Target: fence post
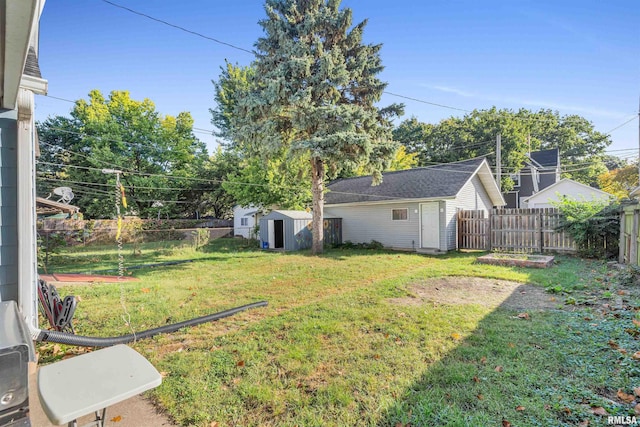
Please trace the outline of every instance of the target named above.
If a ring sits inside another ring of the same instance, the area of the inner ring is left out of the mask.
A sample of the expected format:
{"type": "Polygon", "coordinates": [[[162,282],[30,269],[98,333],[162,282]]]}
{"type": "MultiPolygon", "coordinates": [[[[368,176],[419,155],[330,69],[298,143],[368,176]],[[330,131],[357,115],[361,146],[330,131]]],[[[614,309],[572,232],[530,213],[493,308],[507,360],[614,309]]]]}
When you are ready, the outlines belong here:
{"type": "Polygon", "coordinates": [[[543,253],[544,249],[544,235],[543,218],[543,214],[544,210],[540,210],[539,215],[538,221],[539,233],[539,249],[540,253],[543,253]]]}
{"type": "Polygon", "coordinates": [[[630,253],[628,254],[629,258],[628,260],[629,264],[634,265],[638,265],[637,251],[638,247],[638,231],[639,215],[640,211],[634,208],[633,213],[633,219],[632,232],[630,238],[631,243],[630,248],[630,253]]]}
{"type": "Polygon", "coordinates": [[[626,216],[623,208],[620,215],[620,226],[619,249],[619,256],[618,261],[620,264],[624,263],[626,244],[625,238],[626,216]]]}
{"type": "Polygon", "coordinates": [[[460,250],[462,246],[462,221],[461,214],[462,216],[461,209],[457,207],[457,212],[456,217],[457,221],[457,225],[456,229],[457,237],[456,242],[457,240],[457,246],[456,250],[460,250]]]}
{"type": "Polygon", "coordinates": [[[491,208],[488,212],[488,222],[487,229],[488,235],[487,242],[488,250],[491,251],[493,250],[493,240],[492,225],[493,217],[495,210],[491,208]]]}

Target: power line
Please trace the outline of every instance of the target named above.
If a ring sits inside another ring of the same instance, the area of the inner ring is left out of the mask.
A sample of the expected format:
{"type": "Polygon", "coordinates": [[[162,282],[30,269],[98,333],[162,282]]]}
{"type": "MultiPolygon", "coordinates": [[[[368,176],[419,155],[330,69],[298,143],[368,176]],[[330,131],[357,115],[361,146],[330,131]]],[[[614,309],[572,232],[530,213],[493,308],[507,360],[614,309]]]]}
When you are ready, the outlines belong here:
{"type": "Polygon", "coordinates": [[[252,54],[255,52],[235,45],[206,35],[183,27],[149,15],[124,6],[108,0],[101,0],[101,1],[115,7],[125,10],[129,12],[171,27],[216,43],[241,51],[252,54]]]}
{"type": "MultiPolygon", "coordinates": [[[[73,184],[82,184],[96,186],[107,187],[112,188],[113,184],[100,183],[96,182],[79,181],[59,178],[54,178],[46,176],[44,172],[37,172],[41,176],[40,180],[52,181],[68,183],[73,184]]],[[[129,185],[129,187],[133,187],[137,190],[147,190],[170,191],[201,191],[203,192],[212,191],[212,189],[199,188],[171,187],[151,187],[145,186],[129,185]]],[[[111,194],[112,192],[108,193],[111,194]]]]}
{"type": "Polygon", "coordinates": [[[471,113],[473,111],[460,108],[432,102],[424,100],[395,93],[387,91],[383,91],[383,93],[393,96],[417,102],[435,106],[448,109],[471,113]]]}
{"type": "MultiPolygon", "coordinates": [[[[213,38],[200,33],[152,16],[118,4],[109,0],[100,0],[105,3],[143,17],[191,34],[232,48],[246,53],[255,54],[254,51],[240,47],[236,45],[213,38]]],[[[384,94],[401,98],[442,108],[469,113],[473,111],[448,105],[425,100],[388,91],[383,91],[384,94]]],[[[527,121],[534,120],[543,120],[547,121],[551,119],[536,117],[530,117],[526,118],[520,118],[518,119],[527,121]]]]}
{"type": "Polygon", "coordinates": [[[615,127],[609,131],[604,134],[608,134],[607,135],[620,128],[621,128],[629,123],[630,123],[638,118],[638,117],[634,115],[633,117],[621,124],[615,127]]]}

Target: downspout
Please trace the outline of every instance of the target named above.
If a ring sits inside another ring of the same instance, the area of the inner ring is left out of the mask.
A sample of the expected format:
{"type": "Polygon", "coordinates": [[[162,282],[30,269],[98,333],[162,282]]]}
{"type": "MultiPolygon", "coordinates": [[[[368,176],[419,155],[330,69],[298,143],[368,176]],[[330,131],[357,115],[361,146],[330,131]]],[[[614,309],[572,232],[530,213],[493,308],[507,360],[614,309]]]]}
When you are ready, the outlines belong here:
{"type": "Polygon", "coordinates": [[[17,132],[17,225],[18,247],[17,259],[18,271],[18,303],[25,320],[30,327],[38,327],[36,283],[37,273],[35,207],[35,167],[34,124],[34,92],[21,87],[18,92],[17,107],[18,111],[17,132]]]}

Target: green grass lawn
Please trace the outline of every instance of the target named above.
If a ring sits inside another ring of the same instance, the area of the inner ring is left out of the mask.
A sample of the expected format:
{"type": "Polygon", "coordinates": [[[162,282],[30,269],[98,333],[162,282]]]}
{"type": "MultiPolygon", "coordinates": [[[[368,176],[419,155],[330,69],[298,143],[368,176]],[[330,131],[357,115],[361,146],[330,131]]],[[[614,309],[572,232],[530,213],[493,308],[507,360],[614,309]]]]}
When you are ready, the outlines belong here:
{"type": "MultiPolygon", "coordinates": [[[[593,413],[600,406],[612,415],[632,415],[634,403],[624,402],[616,392],[632,393],[640,384],[640,362],[633,357],[638,348],[638,327],[633,323],[639,303],[633,289],[623,289],[606,264],[562,256],[554,268],[543,270],[474,264],[477,254],[451,254],[439,257],[380,251],[335,249],[318,258],[305,253],[283,254],[244,248],[238,240],[221,239],[198,251],[168,243],[124,249],[126,265],[194,258],[192,263],[130,271],[140,282],[76,286],[59,289],[61,295],[72,294],[80,297],[75,323],[78,335],[114,336],[129,333],[121,300],[131,317],[131,326],[138,331],[265,299],[270,306],[134,344],[164,375],[163,383],[150,396],[181,425],[304,426],[501,426],[505,420],[516,426],[604,425],[607,418],[593,413]],[[393,301],[411,295],[409,285],[444,276],[483,277],[529,283],[550,289],[549,298],[557,298],[557,308],[545,311],[527,311],[528,317],[507,309],[476,304],[399,304],[393,301]]],[[[58,272],[98,271],[117,267],[117,255],[113,247],[68,250],[51,257],[49,269],[58,272]]],[[[39,347],[41,360],[49,361],[64,353],[49,343],[39,347]]]]}

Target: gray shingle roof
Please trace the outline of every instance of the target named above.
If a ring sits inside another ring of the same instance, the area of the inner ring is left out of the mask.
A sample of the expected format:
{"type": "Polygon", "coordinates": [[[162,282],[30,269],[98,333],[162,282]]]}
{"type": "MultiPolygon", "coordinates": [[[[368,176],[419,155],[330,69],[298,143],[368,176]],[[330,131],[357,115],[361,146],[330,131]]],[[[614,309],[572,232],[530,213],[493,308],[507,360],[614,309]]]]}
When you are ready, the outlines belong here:
{"type": "Polygon", "coordinates": [[[34,47],[29,47],[25,65],[24,67],[23,74],[34,77],[42,78],[41,72],[39,66],[38,59],[34,47]]]}
{"type": "Polygon", "coordinates": [[[372,180],[371,176],[342,179],[330,183],[327,187],[330,191],[325,195],[325,204],[334,204],[381,201],[399,199],[421,199],[454,197],[477,169],[485,159],[479,158],[460,162],[386,173],[383,174],[383,183],[377,186],[371,186],[372,180]]]}
{"type": "Polygon", "coordinates": [[[559,151],[556,147],[555,149],[542,150],[530,153],[530,158],[539,164],[544,167],[552,167],[558,166],[559,160],[559,151]]]}

